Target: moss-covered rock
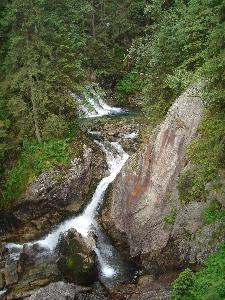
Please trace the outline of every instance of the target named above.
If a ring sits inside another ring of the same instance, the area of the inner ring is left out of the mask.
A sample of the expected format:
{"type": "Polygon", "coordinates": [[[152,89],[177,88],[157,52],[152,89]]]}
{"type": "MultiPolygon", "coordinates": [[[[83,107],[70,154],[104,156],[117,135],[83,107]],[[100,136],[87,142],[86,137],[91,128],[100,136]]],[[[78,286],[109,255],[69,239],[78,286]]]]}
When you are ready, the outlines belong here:
{"type": "Polygon", "coordinates": [[[58,260],[58,267],[67,281],[78,284],[85,285],[89,285],[96,281],[97,277],[97,270],[95,262],[95,256],[94,252],[85,242],[80,234],[74,229],[70,229],[69,231],[62,235],[61,234],[60,240],[58,246],[58,250],[60,254],[60,258],[58,260]]]}

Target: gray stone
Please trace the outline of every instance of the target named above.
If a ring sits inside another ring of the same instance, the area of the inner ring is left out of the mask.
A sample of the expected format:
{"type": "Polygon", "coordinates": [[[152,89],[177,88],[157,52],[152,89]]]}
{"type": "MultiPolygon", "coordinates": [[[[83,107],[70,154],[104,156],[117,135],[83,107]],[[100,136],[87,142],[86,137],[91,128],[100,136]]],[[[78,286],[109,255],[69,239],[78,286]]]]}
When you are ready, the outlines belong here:
{"type": "Polygon", "coordinates": [[[4,269],[3,270],[4,275],[5,279],[5,282],[7,286],[10,285],[17,283],[19,278],[18,275],[17,269],[18,265],[16,261],[15,262],[13,261],[6,265],[4,269]]]}
{"type": "MultiPolygon", "coordinates": [[[[107,204],[103,210],[102,215],[102,221],[104,226],[116,243],[122,250],[129,249],[130,256],[137,257],[141,260],[142,267],[149,272],[163,272],[184,266],[191,258],[194,246],[193,241],[198,233],[199,229],[203,226],[202,219],[202,215],[205,205],[200,203],[191,204],[187,207],[183,207],[178,198],[177,185],[177,179],[187,163],[185,155],[188,146],[197,135],[197,131],[204,109],[201,94],[197,86],[192,86],[176,100],[168,112],[164,122],[159,125],[151,136],[145,151],[131,156],[114,183],[107,204]],[[177,219],[174,226],[165,222],[165,217],[170,213],[173,208],[177,208],[177,219]],[[185,251],[183,245],[187,247],[185,251]]],[[[196,259],[198,255],[194,255],[196,259]]]]}
{"type": "Polygon", "coordinates": [[[80,288],[72,284],[67,283],[63,282],[54,282],[56,283],[52,283],[45,287],[41,288],[37,291],[32,294],[28,299],[31,300],[54,300],[52,299],[59,300],[73,300],[76,294],[80,292],[89,292],[90,290],[91,289],[80,288]]]}
{"type": "Polygon", "coordinates": [[[89,194],[96,185],[96,183],[105,175],[105,158],[102,152],[96,144],[92,144],[92,148],[84,146],[83,152],[79,157],[75,157],[71,162],[69,166],[63,168],[53,169],[43,173],[33,182],[22,197],[16,201],[9,211],[5,212],[0,212],[0,236],[3,235],[9,240],[18,240],[18,237],[28,240],[33,239],[42,231],[47,230],[57,223],[70,212],[77,213],[81,211],[89,199],[89,194]]]}

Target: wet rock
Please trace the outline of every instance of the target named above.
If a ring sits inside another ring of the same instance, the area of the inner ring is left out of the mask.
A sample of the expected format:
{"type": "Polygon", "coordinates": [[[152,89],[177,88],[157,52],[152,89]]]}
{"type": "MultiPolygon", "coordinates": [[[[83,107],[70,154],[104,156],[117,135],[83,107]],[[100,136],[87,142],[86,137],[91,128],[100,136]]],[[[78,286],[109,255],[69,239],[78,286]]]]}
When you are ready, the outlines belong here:
{"type": "Polygon", "coordinates": [[[14,284],[18,282],[19,277],[18,276],[18,265],[16,261],[13,261],[8,264],[7,264],[3,270],[5,281],[6,285],[9,286],[14,284]]]}
{"type": "Polygon", "coordinates": [[[32,295],[27,299],[32,300],[54,300],[52,299],[61,300],[107,300],[112,298],[107,297],[106,292],[102,290],[92,290],[91,288],[78,286],[71,283],[66,283],[61,281],[59,282],[52,283],[32,293],[32,295]]]}
{"type": "Polygon", "coordinates": [[[70,213],[77,213],[81,211],[89,199],[89,196],[99,180],[105,175],[105,157],[97,145],[93,144],[91,148],[84,145],[84,147],[82,155],[73,159],[68,167],[49,170],[40,175],[30,186],[22,197],[16,201],[12,207],[6,212],[4,211],[0,212],[0,236],[1,240],[8,239],[22,242],[33,239],[45,231],[49,230],[53,225],[57,223],[70,213]]]}
{"type": "Polygon", "coordinates": [[[5,285],[5,281],[4,276],[2,270],[0,270],[0,289],[3,289],[5,285]]]}
{"type": "MultiPolygon", "coordinates": [[[[137,153],[129,159],[113,184],[111,193],[102,213],[102,221],[105,228],[121,250],[128,250],[131,257],[135,257],[137,262],[149,273],[162,273],[177,268],[181,268],[190,263],[200,263],[208,254],[214,250],[218,241],[211,242],[216,229],[203,240],[207,243],[207,250],[203,256],[198,254],[199,249],[202,248],[203,235],[201,233],[206,228],[202,221],[202,213],[206,204],[196,203],[186,206],[180,203],[177,188],[177,179],[187,163],[186,156],[187,147],[197,135],[197,131],[203,112],[203,103],[201,94],[197,86],[192,86],[176,100],[169,111],[163,123],[159,125],[150,137],[149,142],[144,152],[137,153]],[[170,215],[173,208],[176,208],[175,220],[171,223],[165,222],[165,217],[170,215]]],[[[220,237],[224,236],[224,230],[222,230],[220,237]]]]}
{"type": "Polygon", "coordinates": [[[98,139],[106,140],[111,142],[117,141],[123,146],[124,150],[130,154],[132,154],[136,152],[139,146],[139,137],[140,133],[144,126],[144,122],[145,122],[143,117],[129,118],[123,117],[122,119],[108,118],[104,119],[99,123],[94,123],[89,126],[87,130],[90,135],[98,139]]]}
{"type": "Polygon", "coordinates": [[[94,252],[91,247],[89,247],[80,234],[74,229],[70,229],[69,231],[62,235],[61,235],[58,246],[58,250],[61,257],[58,259],[58,266],[64,277],[70,282],[83,285],[89,285],[93,283],[93,282],[97,280],[97,271],[95,261],[95,256],[94,252]]]}
{"type": "Polygon", "coordinates": [[[51,282],[57,281],[63,279],[57,267],[56,261],[57,259],[53,252],[49,252],[45,249],[41,248],[39,245],[35,244],[36,245],[25,245],[23,248],[18,260],[13,263],[17,265],[17,282],[8,282],[9,291],[7,295],[7,299],[19,299],[23,298],[31,293],[35,289],[39,288],[48,284],[51,282]]]}

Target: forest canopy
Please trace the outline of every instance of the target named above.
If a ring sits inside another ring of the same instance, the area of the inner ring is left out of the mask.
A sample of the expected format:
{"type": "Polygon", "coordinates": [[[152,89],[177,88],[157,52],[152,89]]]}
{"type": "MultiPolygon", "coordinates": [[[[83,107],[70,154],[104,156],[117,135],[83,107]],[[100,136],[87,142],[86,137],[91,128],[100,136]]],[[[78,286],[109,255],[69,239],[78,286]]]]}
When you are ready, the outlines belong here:
{"type": "Polygon", "coordinates": [[[31,143],[43,143],[67,139],[75,136],[78,129],[76,110],[77,104],[70,92],[79,92],[83,86],[94,79],[106,88],[110,88],[119,104],[124,106],[137,105],[143,110],[148,121],[155,125],[161,120],[176,97],[190,85],[197,82],[202,82],[207,114],[201,129],[201,141],[195,144],[195,151],[190,151],[190,156],[200,164],[202,156],[206,165],[212,156],[215,173],[196,170],[202,180],[209,180],[224,164],[224,144],[225,128],[224,124],[225,108],[225,0],[178,0],[174,1],[164,0],[51,0],[3,0],[0,5],[0,159],[2,175],[9,163],[17,160],[23,150],[31,143]],[[207,152],[208,147],[213,150],[207,152]]]}

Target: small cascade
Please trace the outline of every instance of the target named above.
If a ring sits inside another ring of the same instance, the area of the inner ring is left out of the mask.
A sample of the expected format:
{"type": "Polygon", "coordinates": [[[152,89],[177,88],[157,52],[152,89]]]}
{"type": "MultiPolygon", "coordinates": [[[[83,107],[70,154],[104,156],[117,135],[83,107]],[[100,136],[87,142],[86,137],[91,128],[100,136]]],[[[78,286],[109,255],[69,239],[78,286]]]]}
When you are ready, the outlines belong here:
{"type": "Polygon", "coordinates": [[[109,115],[113,115],[120,114],[125,112],[123,109],[109,106],[104,100],[105,95],[98,85],[96,84],[92,84],[88,86],[87,85],[83,92],[80,96],[77,95],[72,93],[71,95],[77,100],[79,104],[78,106],[79,112],[82,117],[89,118],[99,117],[109,115]]]}

